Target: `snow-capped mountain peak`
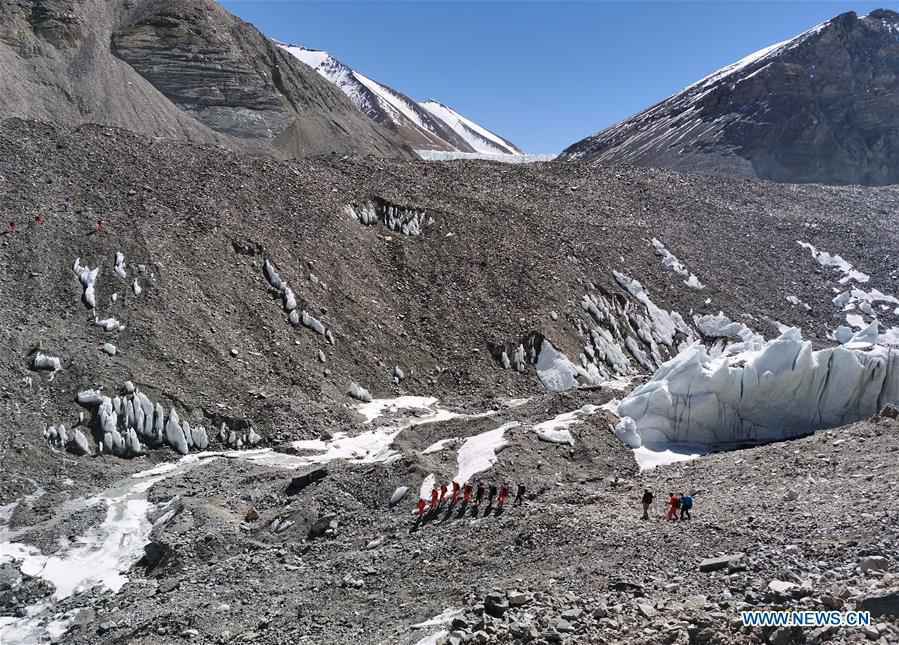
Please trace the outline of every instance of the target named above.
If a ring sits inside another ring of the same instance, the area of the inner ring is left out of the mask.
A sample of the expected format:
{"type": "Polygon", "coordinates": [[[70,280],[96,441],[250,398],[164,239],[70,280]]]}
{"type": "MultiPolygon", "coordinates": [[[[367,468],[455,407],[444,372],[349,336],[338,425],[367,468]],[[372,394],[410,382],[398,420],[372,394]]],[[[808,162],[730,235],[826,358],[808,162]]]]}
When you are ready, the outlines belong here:
{"type": "Polygon", "coordinates": [[[899,29],[899,13],[877,9],[864,17],[848,11],[782,42],[765,47],[715,71],[655,105],[570,146],[560,155],[561,159],[670,168],[678,171],[759,177],[783,182],[885,185],[899,183],[899,142],[894,135],[899,124],[895,98],[899,92],[899,57],[896,46],[899,29]]]}
{"type": "Polygon", "coordinates": [[[521,155],[521,151],[513,144],[436,100],[418,102],[393,88],[363,75],[323,51],[274,41],[282,48],[341,89],[360,110],[376,121],[397,131],[412,148],[419,150],[431,150],[473,153],[521,155]]]}

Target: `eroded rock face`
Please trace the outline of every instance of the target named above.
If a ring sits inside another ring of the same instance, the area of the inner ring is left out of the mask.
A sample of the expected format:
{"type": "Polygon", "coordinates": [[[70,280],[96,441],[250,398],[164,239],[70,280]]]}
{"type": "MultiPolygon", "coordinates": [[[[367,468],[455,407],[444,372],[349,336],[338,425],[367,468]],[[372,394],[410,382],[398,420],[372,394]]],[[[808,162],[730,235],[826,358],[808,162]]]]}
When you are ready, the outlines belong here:
{"type": "Polygon", "coordinates": [[[139,2],[109,2],[105,0],[24,0],[0,4],[0,111],[6,115],[70,125],[90,123],[122,127],[153,136],[174,137],[244,149],[273,149],[289,156],[334,152],[410,157],[397,134],[363,115],[340,91],[260,33],[213,2],[201,0],[143,0],[139,2]]]}
{"type": "Polygon", "coordinates": [[[562,158],[666,167],[681,171],[752,176],[786,182],[881,185],[899,182],[899,14],[881,9],[862,18],[849,11],[768,51],[763,50],[717,72],[630,119],[575,144],[563,152],[562,158]]]}
{"type": "Polygon", "coordinates": [[[66,47],[74,45],[78,40],[84,18],[78,10],[81,3],[61,0],[36,0],[32,5],[29,20],[35,31],[49,41],[60,47],[66,47]]]}
{"type": "Polygon", "coordinates": [[[219,28],[206,6],[192,2],[152,2],[146,4],[131,23],[114,33],[112,40],[113,53],[128,63],[180,108],[191,111],[198,119],[213,129],[241,137],[272,137],[286,128],[289,119],[288,104],[275,85],[275,76],[264,77],[245,53],[245,48],[267,58],[270,66],[275,52],[255,30],[244,24],[233,30],[219,28]]]}

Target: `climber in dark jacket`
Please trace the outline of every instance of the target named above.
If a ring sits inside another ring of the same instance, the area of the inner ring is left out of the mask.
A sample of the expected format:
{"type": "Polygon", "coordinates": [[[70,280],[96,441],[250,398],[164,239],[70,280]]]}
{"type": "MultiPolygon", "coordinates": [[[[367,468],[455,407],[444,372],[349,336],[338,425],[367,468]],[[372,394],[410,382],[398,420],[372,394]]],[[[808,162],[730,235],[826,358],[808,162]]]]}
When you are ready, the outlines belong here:
{"type": "Polygon", "coordinates": [[[687,520],[691,519],[690,512],[692,508],[693,504],[693,500],[691,496],[687,495],[681,494],[680,499],[680,519],[683,520],[687,519],[687,520]]]}
{"type": "Polygon", "coordinates": [[[497,486],[494,484],[490,484],[488,494],[488,507],[493,506],[493,501],[497,493],[497,486]]]}
{"type": "Polygon", "coordinates": [[[513,506],[518,506],[522,504],[524,500],[525,490],[525,486],[522,482],[518,484],[514,502],[513,506]]]}
{"type": "Polygon", "coordinates": [[[652,492],[646,489],[642,497],[643,513],[642,519],[647,520],[649,519],[648,511],[653,501],[653,496],[652,492]]]}

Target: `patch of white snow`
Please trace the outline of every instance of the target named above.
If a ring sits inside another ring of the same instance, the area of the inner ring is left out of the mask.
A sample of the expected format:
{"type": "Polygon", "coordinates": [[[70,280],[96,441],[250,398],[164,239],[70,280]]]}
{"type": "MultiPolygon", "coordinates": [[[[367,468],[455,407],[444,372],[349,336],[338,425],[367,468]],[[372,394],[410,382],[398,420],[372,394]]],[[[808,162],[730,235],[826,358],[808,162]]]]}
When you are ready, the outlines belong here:
{"type": "Polygon", "coordinates": [[[461,485],[467,482],[473,475],[491,468],[497,461],[496,453],[502,450],[507,444],[505,437],[505,431],[521,425],[517,422],[512,421],[502,425],[495,429],[467,438],[460,448],[457,455],[458,469],[454,480],[461,485]]]}

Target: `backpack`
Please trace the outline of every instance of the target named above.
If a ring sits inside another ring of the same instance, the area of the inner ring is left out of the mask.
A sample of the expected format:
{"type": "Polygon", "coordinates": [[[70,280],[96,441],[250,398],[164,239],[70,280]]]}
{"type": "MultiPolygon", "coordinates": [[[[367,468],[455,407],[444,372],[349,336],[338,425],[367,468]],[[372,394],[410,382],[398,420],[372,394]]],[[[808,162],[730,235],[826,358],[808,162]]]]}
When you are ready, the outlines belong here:
{"type": "Polygon", "coordinates": [[[691,496],[684,496],[681,500],[681,504],[683,509],[690,510],[692,507],[693,501],[691,496]]]}

